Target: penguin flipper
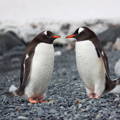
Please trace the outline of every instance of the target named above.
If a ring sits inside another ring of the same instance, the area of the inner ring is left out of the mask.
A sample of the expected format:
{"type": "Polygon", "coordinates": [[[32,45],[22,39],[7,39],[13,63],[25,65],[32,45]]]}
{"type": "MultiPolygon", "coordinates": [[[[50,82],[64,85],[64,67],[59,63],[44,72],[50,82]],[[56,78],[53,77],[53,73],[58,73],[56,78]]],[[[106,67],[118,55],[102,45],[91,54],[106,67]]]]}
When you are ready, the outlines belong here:
{"type": "Polygon", "coordinates": [[[21,69],[20,78],[20,82],[19,91],[23,92],[24,94],[24,90],[27,84],[28,84],[29,79],[30,75],[29,77],[30,74],[31,64],[33,56],[34,51],[30,51],[30,52],[25,54],[23,60],[22,64],[21,65],[21,69]]]}
{"type": "MultiPolygon", "coordinates": [[[[97,45],[95,46],[97,54],[99,58],[102,58],[105,68],[107,76],[108,74],[108,77],[110,72],[109,68],[108,59],[106,54],[103,48],[102,47],[101,43],[99,39],[98,37],[96,41],[96,39],[94,39],[95,42],[93,43],[97,45]]],[[[97,37],[97,36],[96,35],[96,37],[97,37]]]]}
{"type": "Polygon", "coordinates": [[[109,70],[110,72],[109,68],[108,59],[106,54],[102,47],[100,46],[99,50],[97,47],[96,50],[97,54],[99,58],[102,58],[105,68],[106,72],[106,75],[107,73],[109,77],[109,70]]]}
{"type": "Polygon", "coordinates": [[[107,76],[108,74],[108,77],[110,72],[109,68],[108,59],[106,54],[104,50],[102,50],[102,55],[101,53],[103,61],[105,66],[107,76]]]}

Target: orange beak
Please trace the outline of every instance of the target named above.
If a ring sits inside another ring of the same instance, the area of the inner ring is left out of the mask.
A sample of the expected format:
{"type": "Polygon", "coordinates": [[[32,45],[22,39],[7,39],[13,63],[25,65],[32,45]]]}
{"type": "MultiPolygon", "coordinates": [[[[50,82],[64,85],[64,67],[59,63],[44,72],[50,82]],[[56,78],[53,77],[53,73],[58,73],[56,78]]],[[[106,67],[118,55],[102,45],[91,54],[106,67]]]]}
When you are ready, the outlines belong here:
{"type": "Polygon", "coordinates": [[[74,38],[76,35],[73,34],[71,35],[66,36],[66,38],[74,38]]]}
{"type": "Polygon", "coordinates": [[[52,38],[60,38],[62,36],[54,35],[56,36],[52,36],[52,38]]]}

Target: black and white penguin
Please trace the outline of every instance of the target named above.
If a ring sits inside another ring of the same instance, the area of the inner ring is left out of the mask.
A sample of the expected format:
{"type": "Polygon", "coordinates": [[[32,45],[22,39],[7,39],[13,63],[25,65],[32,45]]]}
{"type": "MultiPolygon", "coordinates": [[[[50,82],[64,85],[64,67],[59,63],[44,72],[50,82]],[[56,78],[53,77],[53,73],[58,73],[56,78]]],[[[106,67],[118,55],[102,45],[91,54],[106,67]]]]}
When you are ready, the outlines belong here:
{"type": "Polygon", "coordinates": [[[67,38],[74,38],[77,40],[75,44],[76,59],[76,63],[77,65],[78,71],[82,80],[84,81],[87,94],[90,98],[100,98],[103,93],[110,92],[115,92],[120,93],[120,78],[113,81],[110,78],[109,73],[109,69],[108,60],[106,55],[101,45],[100,41],[97,37],[95,33],[87,27],[80,27],[82,28],[78,28],[73,34],[66,37],[67,38]]]}
{"type": "Polygon", "coordinates": [[[53,33],[49,31],[44,31],[35,37],[29,44],[26,49],[25,56],[24,54],[23,61],[21,67],[20,84],[19,88],[18,89],[13,85],[9,88],[9,92],[14,93],[12,94],[21,96],[24,95],[28,97],[29,102],[33,103],[37,103],[48,102],[44,100],[43,101],[45,93],[47,89],[50,78],[51,80],[54,64],[54,50],[53,43],[56,38],[60,38],[60,36],[56,35],[53,33]]]}

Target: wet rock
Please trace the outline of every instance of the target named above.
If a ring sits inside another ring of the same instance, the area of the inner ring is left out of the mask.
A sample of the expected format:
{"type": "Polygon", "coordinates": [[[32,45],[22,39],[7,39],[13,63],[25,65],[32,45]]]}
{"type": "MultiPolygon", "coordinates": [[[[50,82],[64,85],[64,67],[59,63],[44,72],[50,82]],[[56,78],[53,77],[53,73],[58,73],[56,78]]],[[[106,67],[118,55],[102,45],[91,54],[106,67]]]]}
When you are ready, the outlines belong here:
{"type": "Polygon", "coordinates": [[[100,39],[102,44],[105,45],[109,42],[110,42],[114,43],[117,38],[120,37],[120,26],[118,25],[116,26],[111,26],[106,30],[103,32],[99,34],[98,35],[99,39],[100,39]]]}
{"type": "Polygon", "coordinates": [[[24,116],[18,116],[18,120],[28,120],[28,118],[24,116]]]}
{"type": "Polygon", "coordinates": [[[56,51],[55,54],[55,56],[61,56],[62,54],[62,52],[60,51],[56,51]]]}
{"type": "Polygon", "coordinates": [[[69,43],[68,44],[66,48],[66,50],[71,50],[75,48],[75,43],[76,42],[72,41],[69,43]]]}
{"type": "Polygon", "coordinates": [[[45,111],[41,108],[37,108],[38,114],[40,116],[42,116],[43,115],[45,111]]]}
{"type": "Polygon", "coordinates": [[[55,114],[57,111],[54,109],[50,109],[50,111],[49,112],[53,114],[55,114]]]}
{"type": "Polygon", "coordinates": [[[120,58],[116,63],[114,69],[115,70],[115,74],[120,77],[120,58]]]}
{"type": "Polygon", "coordinates": [[[107,49],[105,50],[110,49],[111,49],[113,44],[112,42],[108,42],[104,47],[104,49],[107,49]]]}
{"type": "Polygon", "coordinates": [[[25,45],[23,41],[23,40],[20,39],[14,32],[10,31],[5,33],[0,33],[0,54],[2,54],[17,46],[20,46],[25,45]]]}
{"type": "Polygon", "coordinates": [[[113,46],[113,49],[118,50],[120,50],[120,38],[117,38],[113,46]]]}

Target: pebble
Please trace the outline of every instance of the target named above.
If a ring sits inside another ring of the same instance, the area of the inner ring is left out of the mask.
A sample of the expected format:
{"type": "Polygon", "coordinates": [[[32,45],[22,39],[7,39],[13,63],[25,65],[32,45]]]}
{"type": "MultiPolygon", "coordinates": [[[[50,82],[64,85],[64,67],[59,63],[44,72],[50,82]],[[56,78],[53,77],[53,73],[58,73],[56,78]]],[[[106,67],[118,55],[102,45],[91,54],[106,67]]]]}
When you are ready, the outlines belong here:
{"type": "Polygon", "coordinates": [[[57,111],[54,109],[50,109],[50,111],[49,112],[53,114],[55,114],[57,111]]]}
{"type": "Polygon", "coordinates": [[[41,117],[44,113],[45,112],[42,108],[38,107],[37,109],[39,117],[40,115],[41,117]]]}
{"type": "Polygon", "coordinates": [[[117,38],[113,46],[113,49],[118,50],[120,50],[120,38],[117,38]]]}
{"type": "Polygon", "coordinates": [[[114,69],[116,75],[120,77],[120,58],[116,63],[114,69]]]}
{"type": "Polygon", "coordinates": [[[61,56],[62,54],[62,52],[60,51],[56,51],[55,54],[55,56],[61,56]]]}
{"type": "Polygon", "coordinates": [[[24,116],[18,116],[18,119],[21,120],[28,120],[28,118],[24,116]]]}

